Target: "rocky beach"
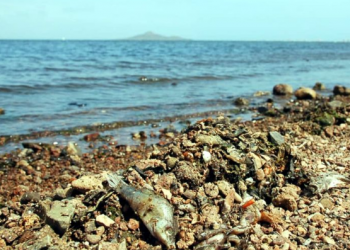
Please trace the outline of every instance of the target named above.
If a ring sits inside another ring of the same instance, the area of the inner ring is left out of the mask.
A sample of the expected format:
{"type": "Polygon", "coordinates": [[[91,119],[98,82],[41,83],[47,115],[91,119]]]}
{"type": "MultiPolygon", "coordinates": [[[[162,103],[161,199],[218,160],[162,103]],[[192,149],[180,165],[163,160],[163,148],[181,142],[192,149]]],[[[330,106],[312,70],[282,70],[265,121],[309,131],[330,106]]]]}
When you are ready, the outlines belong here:
{"type": "MultiPolygon", "coordinates": [[[[83,154],[75,142],[64,145],[23,142],[23,148],[2,154],[0,158],[0,249],[7,249],[224,249],[346,249],[350,247],[350,227],[349,220],[350,198],[350,115],[350,89],[343,86],[335,86],[332,95],[322,95],[324,85],[319,83],[313,88],[292,89],[287,85],[276,85],[272,91],[274,95],[258,107],[251,107],[245,98],[233,101],[238,107],[248,109],[255,114],[251,120],[240,120],[217,113],[194,122],[180,131],[163,128],[155,144],[143,143],[151,138],[152,134],[134,133],[135,139],[141,139],[139,145],[120,145],[112,141],[102,140],[101,146],[83,154]],[[286,100],[284,106],[278,107],[273,104],[281,96],[286,100]]],[[[98,133],[92,133],[85,137],[86,141],[93,143],[100,138],[98,133]]]]}

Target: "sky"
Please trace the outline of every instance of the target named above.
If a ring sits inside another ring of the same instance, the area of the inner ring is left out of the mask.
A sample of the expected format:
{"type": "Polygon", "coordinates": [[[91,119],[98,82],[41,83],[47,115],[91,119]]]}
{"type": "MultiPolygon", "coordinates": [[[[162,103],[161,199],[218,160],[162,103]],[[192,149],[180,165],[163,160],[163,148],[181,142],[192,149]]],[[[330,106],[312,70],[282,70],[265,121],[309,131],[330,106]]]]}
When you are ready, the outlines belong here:
{"type": "Polygon", "coordinates": [[[174,35],[196,40],[308,40],[337,41],[350,40],[350,0],[223,0],[83,0],[0,0],[0,39],[63,39],[121,39],[130,37],[150,31],[167,36],[174,35]]]}

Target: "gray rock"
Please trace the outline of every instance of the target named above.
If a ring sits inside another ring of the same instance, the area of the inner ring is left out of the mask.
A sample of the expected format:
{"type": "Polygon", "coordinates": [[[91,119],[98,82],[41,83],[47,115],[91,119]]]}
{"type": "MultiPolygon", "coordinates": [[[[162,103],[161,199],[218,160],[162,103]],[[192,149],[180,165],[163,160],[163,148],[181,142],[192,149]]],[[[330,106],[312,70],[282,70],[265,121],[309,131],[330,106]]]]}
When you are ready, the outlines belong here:
{"type": "Polygon", "coordinates": [[[89,234],[87,235],[86,236],[86,240],[90,243],[94,245],[100,242],[101,240],[101,236],[99,235],[89,234]]]}
{"type": "Polygon", "coordinates": [[[94,220],[89,220],[89,221],[85,223],[84,228],[85,233],[90,234],[96,231],[96,227],[95,222],[94,220]]]}
{"type": "Polygon", "coordinates": [[[349,96],[350,94],[350,88],[348,88],[344,86],[336,85],[333,90],[333,94],[336,95],[340,95],[349,96]]]}
{"type": "Polygon", "coordinates": [[[273,131],[271,132],[269,132],[269,138],[270,142],[272,142],[274,144],[278,145],[278,146],[284,143],[285,142],[284,138],[279,132],[273,131]]]}
{"type": "Polygon", "coordinates": [[[31,202],[36,203],[38,203],[40,200],[40,194],[35,192],[27,192],[24,194],[23,195],[20,200],[21,204],[27,204],[31,202]]]}
{"type": "Polygon", "coordinates": [[[276,85],[275,85],[273,89],[273,93],[274,95],[278,95],[282,96],[289,95],[293,94],[293,90],[292,86],[291,86],[287,84],[278,84],[276,85]]]}
{"type": "Polygon", "coordinates": [[[37,207],[35,211],[35,212],[44,222],[46,219],[46,217],[49,212],[51,208],[51,204],[52,204],[51,200],[44,200],[39,202],[37,207]]]}
{"type": "Polygon", "coordinates": [[[65,199],[71,196],[73,191],[73,188],[71,187],[67,187],[66,189],[58,188],[55,193],[54,198],[54,199],[59,200],[65,199]]]}
{"type": "Polygon", "coordinates": [[[329,106],[333,109],[339,108],[344,106],[346,105],[342,102],[337,100],[332,100],[334,101],[328,102],[328,106],[329,106]]]}
{"type": "Polygon", "coordinates": [[[51,245],[52,247],[52,239],[50,235],[46,235],[46,236],[40,239],[34,243],[34,244],[29,247],[28,246],[28,250],[39,250],[48,249],[51,245]]]}
{"type": "Polygon", "coordinates": [[[64,234],[69,227],[74,214],[75,208],[74,204],[70,201],[66,200],[62,201],[54,201],[52,206],[51,209],[47,215],[46,220],[47,224],[49,224],[56,232],[60,234],[64,234]]]}
{"type": "Polygon", "coordinates": [[[240,98],[238,98],[234,100],[234,104],[237,106],[245,106],[249,105],[249,101],[248,99],[239,97],[240,98]]]}
{"type": "Polygon", "coordinates": [[[313,88],[315,90],[325,90],[326,88],[324,84],[319,82],[316,82],[313,88]]]}

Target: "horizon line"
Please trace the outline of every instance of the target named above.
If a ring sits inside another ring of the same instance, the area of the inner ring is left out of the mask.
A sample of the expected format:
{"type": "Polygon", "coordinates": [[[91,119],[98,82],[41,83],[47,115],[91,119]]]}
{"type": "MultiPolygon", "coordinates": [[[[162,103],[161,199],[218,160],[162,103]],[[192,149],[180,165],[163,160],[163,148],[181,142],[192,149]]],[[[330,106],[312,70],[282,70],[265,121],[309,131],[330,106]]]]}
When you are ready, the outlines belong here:
{"type": "Polygon", "coordinates": [[[138,42],[341,42],[346,43],[350,42],[350,39],[336,40],[322,40],[318,39],[314,40],[295,39],[285,39],[277,40],[279,39],[274,40],[266,39],[257,40],[253,39],[252,40],[248,39],[224,40],[208,39],[192,39],[170,40],[144,40],[122,39],[109,38],[101,39],[96,39],[88,38],[77,39],[57,38],[58,39],[50,38],[0,38],[0,41],[63,41],[61,42],[70,41],[115,41],[138,42]]]}

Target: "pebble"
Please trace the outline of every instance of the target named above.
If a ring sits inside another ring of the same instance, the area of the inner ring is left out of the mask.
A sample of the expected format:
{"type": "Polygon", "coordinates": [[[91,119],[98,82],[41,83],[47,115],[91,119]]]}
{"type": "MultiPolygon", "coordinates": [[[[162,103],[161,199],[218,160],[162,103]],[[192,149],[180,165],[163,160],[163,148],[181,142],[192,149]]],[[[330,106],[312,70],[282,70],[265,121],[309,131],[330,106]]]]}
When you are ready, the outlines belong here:
{"type": "Polygon", "coordinates": [[[98,250],[127,250],[126,243],[126,242],[124,239],[121,243],[115,242],[101,242],[98,247],[98,250]]]}
{"type": "Polygon", "coordinates": [[[106,177],[102,174],[100,175],[88,176],[84,176],[78,179],[73,181],[72,184],[73,189],[77,190],[80,192],[85,193],[91,190],[98,189],[103,189],[103,185],[102,182],[106,180],[106,177]]]}
{"type": "Polygon", "coordinates": [[[84,140],[88,142],[93,141],[95,141],[99,139],[100,138],[100,134],[98,133],[91,133],[93,134],[89,134],[84,136],[84,140]]]}
{"type": "Polygon", "coordinates": [[[310,88],[309,88],[302,87],[297,90],[296,90],[294,94],[298,100],[305,100],[312,99],[316,99],[317,94],[316,91],[310,88]]]}
{"type": "Polygon", "coordinates": [[[327,198],[324,198],[320,200],[320,202],[323,206],[324,208],[328,209],[332,209],[334,207],[334,203],[331,199],[327,198]]]}
{"type": "Polygon", "coordinates": [[[139,227],[139,221],[138,221],[134,219],[130,219],[127,225],[129,229],[133,230],[134,231],[138,229],[139,227]]]}
{"type": "Polygon", "coordinates": [[[101,241],[101,239],[102,239],[100,235],[89,234],[87,235],[86,236],[86,240],[90,243],[94,245],[101,241]]]}
{"type": "Polygon", "coordinates": [[[293,94],[293,89],[291,85],[287,84],[278,84],[274,86],[273,90],[273,94],[276,95],[280,95],[284,96],[285,95],[289,95],[293,94]]]}
{"type": "Polygon", "coordinates": [[[38,203],[40,200],[40,194],[35,192],[26,192],[21,198],[20,202],[22,203],[20,204],[27,204],[31,202],[38,203]]]}
{"type": "Polygon", "coordinates": [[[336,244],[335,240],[327,236],[324,236],[323,238],[323,242],[328,243],[326,244],[336,245],[336,244]]]}
{"type": "Polygon", "coordinates": [[[325,216],[323,214],[319,213],[314,213],[316,214],[311,214],[313,215],[309,216],[309,220],[313,222],[319,222],[324,220],[325,216]]]}
{"type": "Polygon", "coordinates": [[[346,96],[350,95],[350,88],[348,88],[344,86],[336,85],[335,87],[334,85],[333,94],[336,95],[342,95],[346,96]]]}
{"type": "Polygon", "coordinates": [[[211,155],[210,152],[206,151],[204,151],[203,150],[202,155],[204,162],[208,163],[208,161],[209,163],[211,159],[211,155]]]}
{"type": "Polygon", "coordinates": [[[100,225],[104,226],[108,228],[114,224],[115,222],[107,216],[103,214],[96,216],[96,222],[99,226],[100,225]]]}
{"type": "Polygon", "coordinates": [[[219,194],[219,189],[216,184],[210,183],[205,183],[204,186],[205,192],[209,197],[214,198],[218,196],[219,194]]]}
{"type": "Polygon", "coordinates": [[[273,131],[271,132],[269,132],[269,138],[271,142],[279,146],[283,144],[285,142],[284,138],[279,132],[273,131]]]}
{"type": "Polygon", "coordinates": [[[315,90],[325,90],[326,88],[324,84],[320,82],[316,82],[313,88],[315,90]]]}

